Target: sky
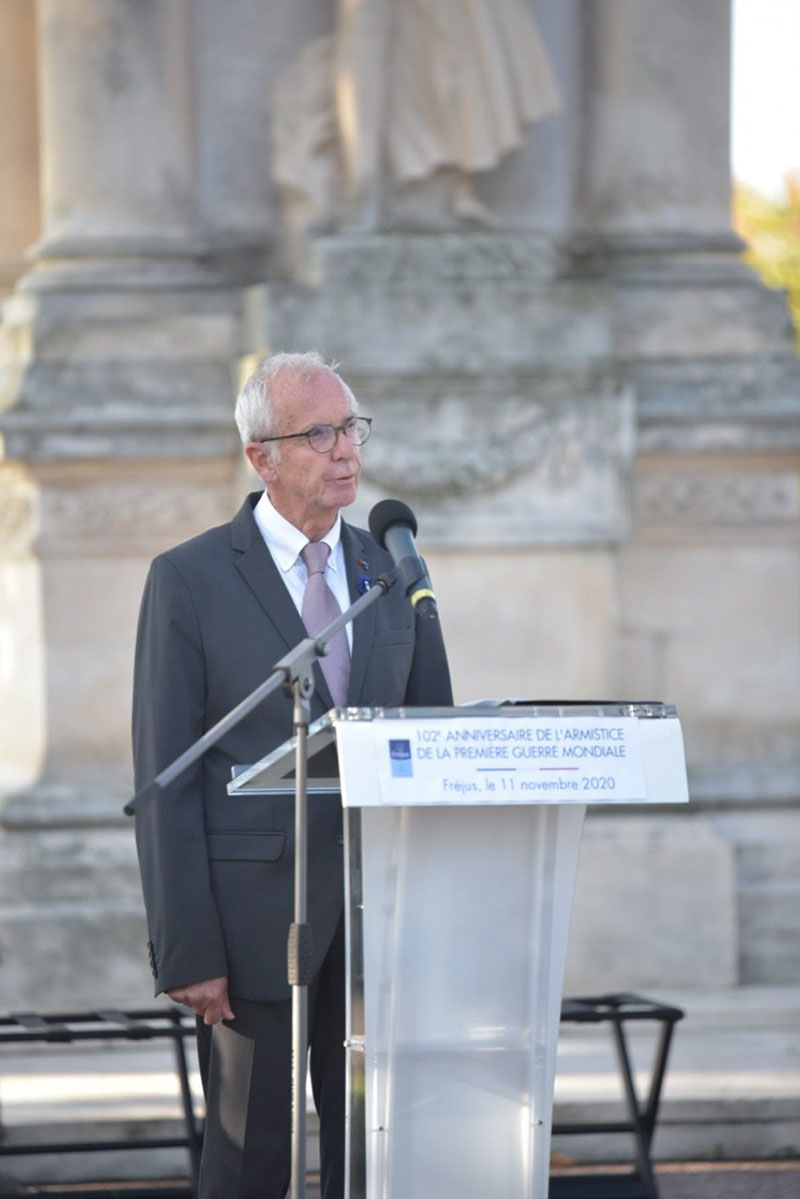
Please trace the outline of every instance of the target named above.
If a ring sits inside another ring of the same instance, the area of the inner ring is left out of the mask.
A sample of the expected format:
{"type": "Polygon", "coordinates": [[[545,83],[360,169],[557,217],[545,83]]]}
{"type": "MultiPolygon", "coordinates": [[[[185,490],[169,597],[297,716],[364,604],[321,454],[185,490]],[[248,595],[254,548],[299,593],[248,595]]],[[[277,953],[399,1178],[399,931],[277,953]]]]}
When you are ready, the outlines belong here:
{"type": "Polygon", "coordinates": [[[800,0],[733,0],[732,119],[732,169],[734,177],[772,198],[782,195],[782,180],[787,172],[800,168],[800,0]]]}

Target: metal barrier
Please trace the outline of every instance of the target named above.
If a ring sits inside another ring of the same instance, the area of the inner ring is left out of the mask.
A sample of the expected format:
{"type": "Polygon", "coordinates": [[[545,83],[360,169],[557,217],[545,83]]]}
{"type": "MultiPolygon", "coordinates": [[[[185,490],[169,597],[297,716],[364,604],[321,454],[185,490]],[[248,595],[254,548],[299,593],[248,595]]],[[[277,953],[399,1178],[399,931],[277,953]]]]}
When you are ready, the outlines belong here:
{"type": "Polygon", "coordinates": [[[651,1158],[651,1150],[674,1025],[685,1016],[681,1009],[631,993],[616,993],[603,995],[564,998],[561,1012],[561,1023],[606,1023],[610,1025],[628,1118],[622,1121],[558,1122],[553,1124],[553,1135],[630,1133],[633,1137],[634,1152],[633,1171],[629,1174],[598,1174],[551,1177],[549,1199],[659,1199],[651,1158]],[[654,1020],[660,1027],[646,1096],[642,1102],[637,1095],[626,1031],[627,1023],[654,1020]]]}
{"type": "MultiPolygon", "coordinates": [[[[20,1012],[0,1017],[0,1046],[41,1043],[59,1045],[91,1041],[149,1041],[167,1038],[173,1043],[175,1069],[180,1087],[184,1126],[184,1135],[120,1140],[58,1140],[10,1143],[0,1138],[0,1162],[7,1156],[184,1147],[189,1155],[192,1182],[160,1187],[151,1185],[139,1191],[128,1186],[115,1189],[113,1183],[104,1188],[104,1197],[112,1199],[116,1194],[131,1199],[146,1196],[150,1199],[164,1199],[194,1195],[202,1136],[193,1105],[184,1040],[188,1036],[195,1036],[195,1018],[180,1008],[159,1007],[150,1009],[125,1011],[111,1009],[76,1013],[41,1014],[33,1012],[20,1012]]],[[[48,1185],[48,1199],[97,1199],[97,1188],[81,1190],[73,1184],[61,1191],[48,1185]]]]}
{"type": "MultiPolygon", "coordinates": [[[[553,1176],[550,1183],[550,1199],[659,1199],[651,1158],[651,1150],[674,1025],[685,1015],[681,1009],[629,993],[564,998],[561,1013],[561,1023],[608,1023],[611,1029],[628,1118],[620,1121],[558,1122],[553,1125],[553,1135],[630,1133],[634,1142],[634,1168],[630,1174],[553,1176]],[[653,1020],[661,1026],[646,1097],[641,1102],[636,1091],[626,1031],[627,1023],[653,1020]]],[[[87,1041],[144,1041],[167,1038],[172,1042],[183,1110],[184,1135],[130,1140],[54,1141],[7,1144],[0,1140],[0,1163],[4,1155],[62,1153],[184,1147],[189,1154],[192,1180],[184,1184],[150,1184],[138,1191],[129,1184],[115,1189],[111,1183],[104,1190],[104,1199],[124,1196],[128,1199],[169,1199],[194,1196],[202,1137],[191,1094],[184,1038],[195,1034],[195,1019],[180,1008],[158,1008],[128,1011],[113,1010],[51,1015],[23,1012],[0,1017],[0,1045],[35,1043],[64,1044],[87,1041]]],[[[97,1188],[82,1190],[72,1184],[63,1190],[47,1186],[47,1199],[97,1199],[97,1188]]]]}

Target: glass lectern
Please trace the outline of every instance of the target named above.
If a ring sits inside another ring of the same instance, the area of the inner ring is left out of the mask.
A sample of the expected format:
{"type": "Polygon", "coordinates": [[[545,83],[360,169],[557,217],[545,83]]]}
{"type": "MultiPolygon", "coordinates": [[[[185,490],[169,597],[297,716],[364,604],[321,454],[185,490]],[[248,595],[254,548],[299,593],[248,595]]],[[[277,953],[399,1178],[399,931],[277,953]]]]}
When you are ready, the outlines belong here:
{"type": "MultiPolygon", "coordinates": [[[[309,731],[309,754],[336,741],[345,821],[347,954],[348,1156],[346,1193],[350,1199],[547,1199],[552,1101],[564,968],[582,825],[587,804],[678,803],[688,800],[681,730],[674,707],[650,703],[546,703],[443,709],[335,709],[309,731]]],[[[231,794],[286,789],[294,749],[290,743],[240,773],[229,788],[231,794]]]]}

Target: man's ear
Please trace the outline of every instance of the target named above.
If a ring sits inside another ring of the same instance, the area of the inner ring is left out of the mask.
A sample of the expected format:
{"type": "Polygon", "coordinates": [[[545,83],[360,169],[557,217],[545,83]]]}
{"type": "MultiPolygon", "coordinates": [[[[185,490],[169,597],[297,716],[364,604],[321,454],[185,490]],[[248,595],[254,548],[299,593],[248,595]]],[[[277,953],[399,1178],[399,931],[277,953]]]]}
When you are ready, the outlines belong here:
{"type": "Polygon", "coordinates": [[[269,483],[274,481],[276,477],[275,467],[268,449],[261,442],[250,442],[245,447],[245,454],[250,464],[254,470],[264,482],[269,483]]]}

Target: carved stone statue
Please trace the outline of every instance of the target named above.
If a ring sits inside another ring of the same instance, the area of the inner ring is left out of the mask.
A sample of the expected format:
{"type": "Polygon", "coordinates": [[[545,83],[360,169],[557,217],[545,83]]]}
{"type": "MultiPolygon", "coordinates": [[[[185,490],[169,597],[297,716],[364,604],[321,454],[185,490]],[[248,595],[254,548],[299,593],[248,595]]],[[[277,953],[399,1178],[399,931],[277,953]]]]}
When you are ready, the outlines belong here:
{"type": "Polygon", "coordinates": [[[294,229],[347,224],[371,228],[386,220],[399,200],[404,225],[411,215],[424,224],[450,224],[459,220],[491,221],[491,214],[479,204],[468,183],[471,175],[494,168],[510,152],[521,145],[528,125],[557,111],[561,103],[547,53],[526,0],[340,0],[334,34],[311,42],[276,84],[274,99],[274,176],[284,193],[288,225],[294,229]]]}

